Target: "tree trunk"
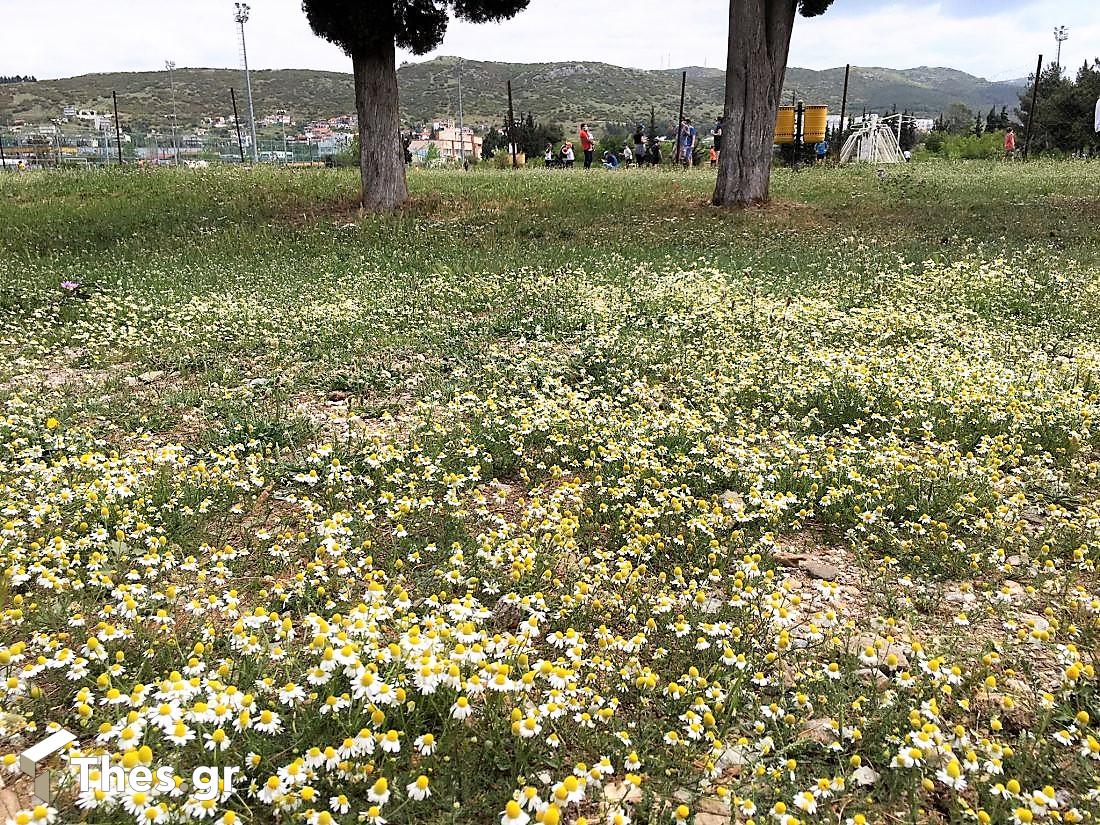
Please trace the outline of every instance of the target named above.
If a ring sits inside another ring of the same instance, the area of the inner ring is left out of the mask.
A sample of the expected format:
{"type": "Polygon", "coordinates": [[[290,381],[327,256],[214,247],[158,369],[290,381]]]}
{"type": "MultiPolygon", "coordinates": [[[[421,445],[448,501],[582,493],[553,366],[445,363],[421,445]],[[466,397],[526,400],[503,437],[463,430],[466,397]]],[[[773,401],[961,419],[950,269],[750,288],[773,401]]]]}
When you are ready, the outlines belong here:
{"type": "Polygon", "coordinates": [[[408,197],[405,174],[404,150],[400,135],[398,88],[395,61],[396,55],[394,43],[391,39],[388,43],[369,53],[353,55],[353,69],[359,130],[361,185],[361,204],[364,209],[373,210],[393,209],[406,201],[408,197]]]}
{"type": "Polygon", "coordinates": [[[716,205],[747,205],[767,202],[775,127],[797,4],[797,0],[730,0],[728,51],[725,85],[724,121],[717,182],[713,200],[716,205]]]}

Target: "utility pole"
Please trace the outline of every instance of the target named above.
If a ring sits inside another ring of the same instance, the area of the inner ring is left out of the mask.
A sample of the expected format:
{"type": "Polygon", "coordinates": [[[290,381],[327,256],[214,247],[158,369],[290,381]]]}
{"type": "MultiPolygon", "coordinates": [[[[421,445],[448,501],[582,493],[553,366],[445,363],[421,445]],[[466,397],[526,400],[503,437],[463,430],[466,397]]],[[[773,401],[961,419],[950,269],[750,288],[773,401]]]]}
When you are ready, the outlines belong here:
{"type": "Polygon", "coordinates": [[[1059,77],[1061,76],[1061,69],[1060,56],[1062,43],[1068,39],[1068,31],[1066,26],[1062,25],[1054,29],[1054,35],[1057,45],[1057,51],[1056,64],[1058,69],[1059,77]]]}
{"type": "Polygon", "coordinates": [[[458,129],[460,145],[460,152],[461,162],[465,165],[465,153],[463,123],[462,92],[461,57],[456,64],[457,79],[458,85],[458,129]]]}
{"type": "Polygon", "coordinates": [[[170,89],[172,104],[172,133],[174,165],[178,166],[179,160],[179,153],[177,139],[177,112],[176,99],[174,85],[173,71],[176,66],[175,61],[167,60],[165,66],[169,76],[170,89]]]}
{"type": "Polygon", "coordinates": [[[676,127],[675,137],[676,143],[674,151],[674,164],[680,162],[680,150],[682,138],[684,111],[686,84],[686,70],[682,72],[682,78],[679,108],[679,114],[676,127]]]}
{"type": "Polygon", "coordinates": [[[849,86],[850,64],[846,64],[843,89],[840,121],[837,140],[837,155],[840,155],[844,138],[846,110],[849,86]]]}
{"type": "Polygon", "coordinates": [[[245,163],[244,148],[241,133],[239,116],[235,96],[235,91],[232,87],[230,90],[233,109],[235,126],[238,139],[240,157],[242,165],[245,163]]]}
{"type": "Polygon", "coordinates": [[[509,137],[513,168],[518,168],[517,152],[517,148],[515,140],[515,122],[512,95],[511,83],[508,79],[507,85],[509,128],[509,137]]]}
{"type": "Polygon", "coordinates": [[[241,53],[246,82],[246,87],[248,99],[253,163],[258,162],[258,150],[253,100],[247,56],[244,25],[248,21],[250,8],[246,3],[235,2],[236,10],[235,19],[239,26],[241,53]]]}
{"type": "Polygon", "coordinates": [[[121,167],[123,163],[121,137],[117,101],[117,95],[115,91],[112,91],[112,98],[113,104],[117,146],[118,158],[118,162],[121,167]]]}
{"type": "Polygon", "coordinates": [[[1037,63],[1030,109],[1028,115],[1028,120],[1026,128],[1024,145],[1022,154],[1024,161],[1028,159],[1033,122],[1037,105],[1037,97],[1042,68],[1042,63],[1043,57],[1040,53],[1037,63]]]}

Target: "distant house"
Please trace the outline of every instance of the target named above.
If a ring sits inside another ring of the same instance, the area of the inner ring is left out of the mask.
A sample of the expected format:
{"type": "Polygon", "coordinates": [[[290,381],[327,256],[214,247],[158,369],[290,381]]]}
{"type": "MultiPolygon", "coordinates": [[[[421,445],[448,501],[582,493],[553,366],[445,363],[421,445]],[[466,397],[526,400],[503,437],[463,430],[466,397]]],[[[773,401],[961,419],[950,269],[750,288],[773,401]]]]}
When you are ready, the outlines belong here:
{"type": "Polygon", "coordinates": [[[275,113],[263,116],[258,122],[259,126],[275,126],[279,125],[286,126],[292,126],[294,123],[293,119],[286,110],[277,110],[275,113]]]}
{"type": "Polygon", "coordinates": [[[414,162],[422,163],[426,161],[429,147],[434,145],[438,151],[440,159],[449,162],[458,162],[464,157],[468,159],[480,159],[483,141],[482,137],[474,134],[471,128],[464,126],[460,133],[457,127],[452,124],[437,122],[432,124],[432,131],[426,135],[422,132],[421,137],[413,139],[409,145],[409,150],[413,157],[414,162]]]}
{"type": "Polygon", "coordinates": [[[100,113],[95,110],[87,109],[78,109],[75,116],[77,121],[90,126],[97,131],[107,127],[111,122],[111,116],[105,113],[100,113]]]}

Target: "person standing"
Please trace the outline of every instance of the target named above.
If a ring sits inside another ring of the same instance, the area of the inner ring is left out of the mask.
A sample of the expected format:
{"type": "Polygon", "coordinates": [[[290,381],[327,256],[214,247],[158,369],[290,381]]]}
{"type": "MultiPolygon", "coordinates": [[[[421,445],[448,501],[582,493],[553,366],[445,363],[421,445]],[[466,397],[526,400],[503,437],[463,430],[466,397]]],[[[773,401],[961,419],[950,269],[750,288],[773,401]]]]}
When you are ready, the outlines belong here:
{"type": "Polygon", "coordinates": [[[684,118],[681,125],[680,138],[680,158],[683,162],[685,166],[690,167],[693,165],[693,151],[695,147],[697,132],[690,118],[684,118]]]}
{"type": "Polygon", "coordinates": [[[827,157],[829,145],[827,139],[823,139],[815,144],[814,148],[816,156],[816,163],[823,163],[827,157]]]}
{"type": "Polygon", "coordinates": [[[584,157],[584,169],[590,169],[593,161],[594,140],[592,134],[588,129],[587,124],[581,123],[579,133],[579,138],[584,157]]]}
{"type": "Polygon", "coordinates": [[[545,168],[551,168],[554,164],[554,151],[552,142],[547,142],[544,151],[544,160],[545,168]]]}
{"type": "Polygon", "coordinates": [[[1015,133],[1013,128],[1009,127],[1006,132],[1004,140],[1004,149],[1006,159],[1013,159],[1015,155],[1016,145],[1015,133]]]}
{"type": "Polygon", "coordinates": [[[717,116],[714,127],[712,131],[713,145],[713,150],[715,153],[715,159],[721,158],[720,157],[724,120],[724,116],[717,116]]]}
{"type": "Polygon", "coordinates": [[[574,163],[575,157],[573,144],[567,141],[563,146],[561,151],[565,167],[568,168],[572,168],[574,163]]]}
{"type": "Polygon", "coordinates": [[[633,136],[634,148],[634,158],[637,165],[641,166],[645,159],[646,153],[646,148],[644,140],[644,131],[642,125],[639,124],[633,136]]]}

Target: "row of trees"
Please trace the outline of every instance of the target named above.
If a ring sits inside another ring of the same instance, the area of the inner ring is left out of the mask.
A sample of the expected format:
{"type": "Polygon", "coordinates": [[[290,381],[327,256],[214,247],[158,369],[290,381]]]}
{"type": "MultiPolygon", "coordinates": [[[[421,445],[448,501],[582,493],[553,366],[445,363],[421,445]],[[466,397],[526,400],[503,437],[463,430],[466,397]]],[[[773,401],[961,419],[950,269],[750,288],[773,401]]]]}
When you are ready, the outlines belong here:
{"type": "MultiPolygon", "coordinates": [[[[1083,152],[1094,154],[1100,151],[1100,136],[1094,130],[1094,108],[1100,95],[1100,58],[1084,63],[1075,75],[1064,75],[1054,63],[1041,72],[1038,84],[1038,102],[1032,126],[1031,151],[1072,153],[1083,152]]],[[[1035,82],[1033,77],[1027,89],[1021,94],[1017,117],[1020,123],[1026,124],[1030,113],[1031,97],[1035,82]]]]}
{"type": "Polygon", "coordinates": [[[4,76],[0,75],[0,84],[18,83],[25,82],[37,82],[37,77],[29,75],[23,76],[16,75],[10,76],[4,76]]]}
{"type": "MultiPolygon", "coordinates": [[[[539,157],[547,143],[560,144],[564,139],[564,134],[560,125],[543,124],[535,120],[532,114],[528,113],[525,117],[518,118],[513,132],[517,146],[517,151],[522,152],[528,157],[539,157]]],[[[507,117],[501,129],[492,128],[483,138],[482,151],[483,158],[490,158],[499,152],[508,152],[510,140],[506,133],[507,117]]]]}
{"type": "MultiPolygon", "coordinates": [[[[401,205],[408,197],[399,115],[396,64],[396,47],[421,55],[441,44],[450,15],[475,23],[505,20],[525,9],[531,0],[361,0],[303,0],[303,8],[313,32],[342,48],[351,57],[359,132],[362,207],[372,209],[388,209],[401,205]]],[[[833,0],[730,0],[725,97],[726,136],[713,200],[717,204],[744,204],[767,201],[775,124],[795,15],[813,16],[823,13],[833,0]]]]}
{"type": "MultiPolygon", "coordinates": [[[[1094,130],[1094,108],[1100,95],[1100,58],[1090,64],[1086,62],[1075,74],[1065,75],[1054,62],[1041,72],[1038,83],[1038,95],[1035,116],[1032,122],[1031,153],[1051,152],[1095,154],[1100,151],[1100,136],[1094,130]]],[[[983,157],[1000,152],[991,150],[1009,127],[1020,129],[1026,126],[1030,116],[1035,80],[1033,75],[1020,95],[1018,105],[1011,116],[1007,107],[992,108],[984,116],[960,103],[953,104],[937,118],[935,130],[925,142],[925,147],[934,152],[945,152],[957,157],[983,157]]]]}

